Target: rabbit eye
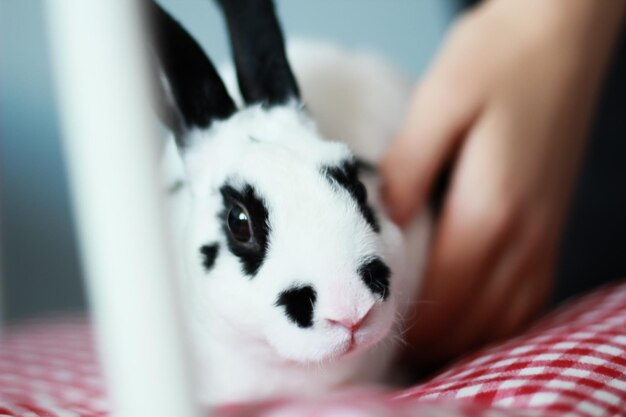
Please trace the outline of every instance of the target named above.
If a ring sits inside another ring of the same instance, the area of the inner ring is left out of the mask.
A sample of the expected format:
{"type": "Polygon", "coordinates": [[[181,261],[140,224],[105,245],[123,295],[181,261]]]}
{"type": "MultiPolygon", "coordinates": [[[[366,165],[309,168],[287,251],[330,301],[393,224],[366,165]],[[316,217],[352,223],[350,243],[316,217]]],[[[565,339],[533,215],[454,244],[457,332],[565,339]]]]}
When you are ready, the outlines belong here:
{"type": "Polygon", "coordinates": [[[219,190],[222,196],[224,210],[219,212],[219,219],[222,224],[222,229],[227,240],[227,249],[240,260],[244,273],[250,277],[254,277],[263,264],[268,247],[270,230],[269,214],[263,199],[259,196],[254,188],[248,184],[243,184],[238,190],[227,184],[222,186],[219,190]]]}
{"type": "Polygon", "coordinates": [[[249,214],[245,208],[238,204],[234,204],[230,209],[227,216],[227,223],[231,236],[237,241],[241,243],[247,243],[251,242],[253,237],[252,226],[249,214]]]}

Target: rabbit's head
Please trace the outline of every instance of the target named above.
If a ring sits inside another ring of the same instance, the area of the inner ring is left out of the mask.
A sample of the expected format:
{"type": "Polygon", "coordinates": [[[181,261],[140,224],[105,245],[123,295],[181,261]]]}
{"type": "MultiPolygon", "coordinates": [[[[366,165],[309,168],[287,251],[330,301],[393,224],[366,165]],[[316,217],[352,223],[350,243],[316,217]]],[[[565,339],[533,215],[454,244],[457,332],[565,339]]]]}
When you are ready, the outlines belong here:
{"type": "Polygon", "coordinates": [[[296,82],[286,59],[283,39],[270,1],[248,1],[242,8],[239,1],[226,0],[219,2],[228,21],[239,85],[246,106],[238,110],[208,58],[181,26],[155,5],[153,15],[158,33],[156,49],[169,102],[176,117],[170,118],[186,173],[192,201],[186,229],[185,264],[193,290],[193,314],[206,325],[206,332],[221,331],[220,337],[234,337],[244,347],[272,354],[272,360],[301,363],[314,363],[351,355],[374,345],[388,334],[396,316],[398,296],[395,283],[401,261],[396,257],[399,231],[371,206],[371,198],[360,179],[362,165],[344,144],[323,139],[301,103],[296,82]]]}

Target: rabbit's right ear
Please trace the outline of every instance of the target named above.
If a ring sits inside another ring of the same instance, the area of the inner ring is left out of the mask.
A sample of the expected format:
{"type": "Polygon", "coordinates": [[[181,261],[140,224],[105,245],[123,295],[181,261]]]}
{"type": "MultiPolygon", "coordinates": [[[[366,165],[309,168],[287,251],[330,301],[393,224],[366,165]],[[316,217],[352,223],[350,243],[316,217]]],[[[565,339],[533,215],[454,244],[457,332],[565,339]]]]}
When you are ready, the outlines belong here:
{"type": "MultiPolygon", "coordinates": [[[[176,108],[180,120],[178,125],[172,126],[172,121],[168,116],[164,122],[179,132],[195,128],[208,128],[214,120],[226,119],[235,112],[236,108],[216,70],[201,48],[183,28],[183,27],[154,2],[148,2],[149,19],[152,30],[153,47],[166,82],[166,90],[165,94],[176,108]]],[[[179,146],[184,146],[184,135],[176,134],[179,146]]]]}
{"type": "Polygon", "coordinates": [[[287,59],[283,37],[272,0],[216,0],[224,13],[229,31],[240,90],[246,103],[251,104],[261,103],[269,106],[284,104],[291,100],[299,100],[299,91],[296,80],[287,59]]]}

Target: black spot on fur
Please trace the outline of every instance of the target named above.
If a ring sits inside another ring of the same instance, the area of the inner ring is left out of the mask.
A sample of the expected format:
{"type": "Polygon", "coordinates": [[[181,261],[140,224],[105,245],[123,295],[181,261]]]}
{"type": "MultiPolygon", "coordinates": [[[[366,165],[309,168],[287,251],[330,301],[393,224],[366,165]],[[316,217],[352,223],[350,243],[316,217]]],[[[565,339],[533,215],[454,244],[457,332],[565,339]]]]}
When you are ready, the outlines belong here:
{"type": "Polygon", "coordinates": [[[211,270],[213,267],[219,251],[219,246],[216,242],[212,244],[204,245],[200,248],[200,252],[202,256],[202,262],[204,267],[207,272],[211,270]]]}
{"type": "Polygon", "coordinates": [[[245,273],[251,277],[255,275],[262,266],[268,248],[270,228],[267,209],[263,201],[257,194],[254,188],[250,184],[245,184],[240,191],[228,185],[223,185],[220,189],[223,199],[224,209],[220,214],[220,220],[222,223],[222,228],[227,239],[227,246],[232,253],[239,258],[245,273]],[[228,227],[227,219],[230,208],[235,204],[239,204],[245,208],[249,214],[252,227],[253,237],[250,242],[242,243],[233,238],[228,227]]]}
{"type": "Polygon", "coordinates": [[[277,306],[283,306],[288,318],[302,328],[310,328],[313,324],[314,307],[317,297],[316,292],[312,287],[307,285],[307,286],[292,288],[282,292],[279,296],[275,304],[277,306]]]}
{"type": "Polygon", "coordinates": [[[358,178],[359,163],[352,161],[345,161],[341,166],[327,167],[322,170],[325,175],[333,182],[347,190],[352,197],[354,198],[363,217],[375,232],[380,232],[380,226],[372,208],[367,203],[367,192],[364,185],[358,178]]]}
{"type": "Polygon", "coordinates": [[[374,293],[380,295],[384,301],[388,296],[390,283],[389,280],[391,272],[388,266],[379,258],[374,258],[369,260],[358,268],[358,272],[366,286],[374,293]]]}

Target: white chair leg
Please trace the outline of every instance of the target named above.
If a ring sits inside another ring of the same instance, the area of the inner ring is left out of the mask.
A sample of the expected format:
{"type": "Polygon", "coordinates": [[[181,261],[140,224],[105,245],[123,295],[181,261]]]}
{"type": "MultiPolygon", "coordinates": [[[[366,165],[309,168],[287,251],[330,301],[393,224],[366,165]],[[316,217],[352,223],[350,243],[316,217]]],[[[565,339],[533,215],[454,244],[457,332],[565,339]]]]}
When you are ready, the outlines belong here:
{"type": "Polygon", "coordinates": [[[48,0],[47,6],[64,131],[66,153],[91,304],[94,313],[110,395],[113,401],[113,415],[123,417],[197,417],[189,375],[180,310],[177,305],[177,289],[162,197],[158,158],[159,133],[153,125],[145,56],[147,56],[138,1],[124,0],[48,0]]]}

